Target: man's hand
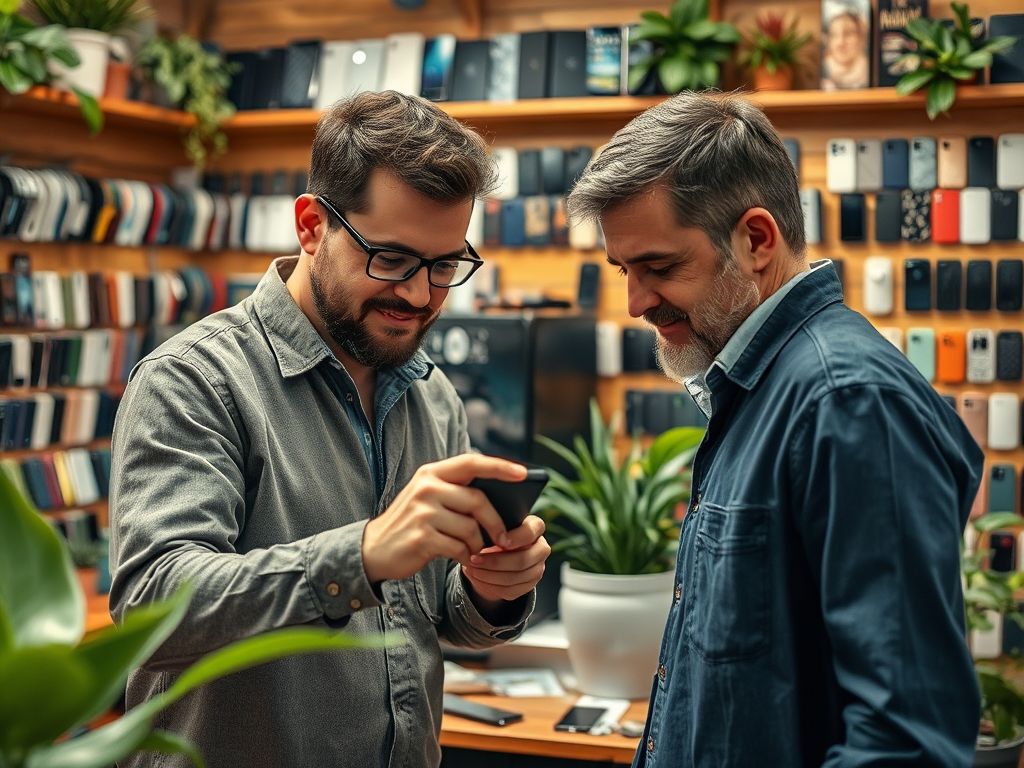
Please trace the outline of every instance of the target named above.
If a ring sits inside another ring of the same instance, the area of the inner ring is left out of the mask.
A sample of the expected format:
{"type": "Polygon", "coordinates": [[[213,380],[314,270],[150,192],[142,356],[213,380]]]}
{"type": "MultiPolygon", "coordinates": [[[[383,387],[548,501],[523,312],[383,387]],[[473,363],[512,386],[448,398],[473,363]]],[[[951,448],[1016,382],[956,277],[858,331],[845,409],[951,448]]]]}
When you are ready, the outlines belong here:
{"type": "Polygon", "coordinates": [[[521,526],[507,533],[504,546],[488,548],[471,556],[469,565],[463,564],[463,572],[473,589],[473,601],[480,610],[496,607],[499,601],[511,601],[528,593],[537,585],[544,573],[546,560],[552,549],[543,537],[545,526],[543,520],[535,515],[528,515],[521,526]]]}
{"type": "MultiPolygon", "coordinates": [[[[526,468],[511,461],[477,454],[464,454],[421,466],[391,504],[381,515],[366,524],[362,546],[364,569],[370,583],[408,578],[419,571],[434,558],[443,557],[458,561],[465,567],[471,566],[470,557],[484,548],[480,527],[485,529],[493,541],[514,549],[534,542],[544,528],[532,537],[517,529],[516,536],[506,534],[503,522],[482,491],[466,486],[475,477],[521,482],[526,477],[526,468]]],[[[518,553],[504,553],[535,565],[536,553],[526,556],[518,553]]],[[[499,570],[508,571],[515,568],[507,564],[499,570]]]]}

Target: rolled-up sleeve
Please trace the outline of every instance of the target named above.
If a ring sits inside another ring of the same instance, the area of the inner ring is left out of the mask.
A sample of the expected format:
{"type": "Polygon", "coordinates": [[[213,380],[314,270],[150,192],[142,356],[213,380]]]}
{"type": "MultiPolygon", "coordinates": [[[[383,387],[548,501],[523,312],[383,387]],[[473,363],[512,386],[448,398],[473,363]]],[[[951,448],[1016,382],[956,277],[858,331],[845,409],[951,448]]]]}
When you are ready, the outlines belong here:
{"type": "Polygon", "coordinates": [[[834,768],[906,765],[967,766],[972,762],[981,704],[972,662],[966,646],[958,548],[967,507],[980,481],[981,452],[972,441],[949,438],[957,433],[943,427],[944,414],[932,413],[899,391],[865,384],[829,392],[796,427],[790,470],[794,478],[794,516],[821,598],[821,608],[832,649],[835,674],[844,695],[845,742],[829,749],[825,765],[834,768]]]}

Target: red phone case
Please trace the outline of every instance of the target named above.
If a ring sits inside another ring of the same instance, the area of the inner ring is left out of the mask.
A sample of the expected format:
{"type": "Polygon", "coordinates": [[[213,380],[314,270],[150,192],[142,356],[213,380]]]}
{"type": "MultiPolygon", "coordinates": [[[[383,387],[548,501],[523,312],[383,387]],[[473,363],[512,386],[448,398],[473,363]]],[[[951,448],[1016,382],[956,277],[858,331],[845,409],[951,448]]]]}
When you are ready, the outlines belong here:
{"type": "Polygon", "coordinates": [[[937,189],[932,192],[932,205],[931,209],[932,221],[932,242],[939,243],[958,243],[960,238],[959,231],[959,190],[937,189]]]}

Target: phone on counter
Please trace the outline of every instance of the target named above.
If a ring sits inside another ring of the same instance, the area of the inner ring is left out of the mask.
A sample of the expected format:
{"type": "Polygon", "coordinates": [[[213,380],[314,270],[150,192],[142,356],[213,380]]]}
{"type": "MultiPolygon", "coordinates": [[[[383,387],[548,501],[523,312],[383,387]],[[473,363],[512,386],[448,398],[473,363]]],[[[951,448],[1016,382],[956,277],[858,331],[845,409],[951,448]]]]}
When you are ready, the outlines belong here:
{"type": "Polygon", "coordinates": [[[581,706],[577,705],[570,708],[554,726],[555,731],[576,732],[589,732],[603,717],[607,710],[603,707],[581,706]]]}
{"type": "Polygon", "coordinates": [[[443,712],[473,720],[497,726],[504,726],[524,719],[522,713],[505,710],[477,703],[453,694],[443,694],[443,712]]]}
{"type": "MultiPolygon", "coordinates": [[[[503,521],[507,530],[512,530],[523,523],[549,479],[547,471],[542,468],[529,468],[525,479],[521,481],[505,481],[487,478],[476,478],[469,483],[470,487],[478,488],[484,493],[503,521]]],[[[485,546],[494,546],[488,534],[481,528],[485,546]]]]}

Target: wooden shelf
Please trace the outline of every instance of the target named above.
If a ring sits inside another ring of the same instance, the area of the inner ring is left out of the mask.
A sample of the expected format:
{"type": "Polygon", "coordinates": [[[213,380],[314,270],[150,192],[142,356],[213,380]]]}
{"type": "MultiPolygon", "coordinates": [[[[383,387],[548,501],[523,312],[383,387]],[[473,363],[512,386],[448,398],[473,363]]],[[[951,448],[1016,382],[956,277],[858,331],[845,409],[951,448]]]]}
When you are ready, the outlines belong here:
{"type": "MultiPolygon", "coordinates": [[[[104,125],[145,128],[150,131],[177,131],[192,125],[194,118],[183,111],[161,107],[146,103],[119,99],[99,99],[99,104],[104,116],[104,125]]],[[[82,120],[75,95],[50,88],[35,88],[20,96],[12,96],[0,89],[0,110],[15,110],[24,114],[82,120]]]]}

